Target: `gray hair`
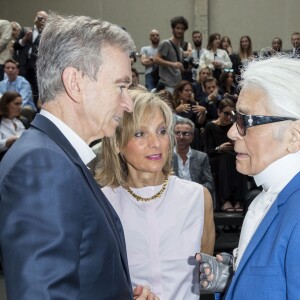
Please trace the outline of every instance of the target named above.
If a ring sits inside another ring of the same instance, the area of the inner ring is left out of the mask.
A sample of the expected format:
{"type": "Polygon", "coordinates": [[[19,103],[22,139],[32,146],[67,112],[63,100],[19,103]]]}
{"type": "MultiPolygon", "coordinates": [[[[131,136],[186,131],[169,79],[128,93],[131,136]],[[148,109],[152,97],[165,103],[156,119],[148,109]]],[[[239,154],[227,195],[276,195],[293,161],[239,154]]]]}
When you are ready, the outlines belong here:
{"type": "Polygon", "coordinates": [[[177,125],[184,125],[186,124],[191,126],[192,130],[193,133],[195,129],[195,126],[194,121],[193,123],[190,119],[184,118],[179,118],[181,119],[176,119],[174,127],[177,125]]]}
{"type": "Polygon", "coordinates": [[[300,119],[300,86],[299,82],[300,74],[300,59],[291,58],[289,55],[279,55],[277,56],[265,59],[259,59],[251,61],[242,72],[241,79],[239,85],[243,88],[257,88],[262,90],[265,94],[267,98],[269,108],[272,115],[279,116],[292,117],[300,119]]]}
{"type": "Polygon", "coordinates": [[[135,48],[133,40],[128,33],[119,26],[108,22],[84,16],[61,16],[51,12],[42,34],[39,49],[37,64],[37,75],[39,90],[39,95],[42,103],[53,99],[65,89],[62,80],[62,72],[68,67],[73,67],[91,79],[95,80],[100,67],[103,63],[102,51],[105,47],[110,46],[119,48],[122,52],[131,53],[135,48]]]}

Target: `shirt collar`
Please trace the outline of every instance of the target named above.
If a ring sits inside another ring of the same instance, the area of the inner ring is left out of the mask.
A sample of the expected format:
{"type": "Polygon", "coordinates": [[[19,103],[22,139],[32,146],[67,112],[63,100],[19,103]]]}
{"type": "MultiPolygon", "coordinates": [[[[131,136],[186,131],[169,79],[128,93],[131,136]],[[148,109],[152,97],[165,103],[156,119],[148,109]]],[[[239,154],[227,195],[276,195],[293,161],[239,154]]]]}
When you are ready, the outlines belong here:
{"type": "Polygon", "coordinates": [[[279,193],[291,180],[300,170],[300,150],[296,153],[289,154],[277,160],[271,164],[265,169],[260,173],[254,176],[254,179],[257,185],[263,187],[264,191],[274,193],[279,193]]]}
{"type": "MultiPolygon", "coordinates": [[[[192,150],[190,146],[187,154],[188,160],[190,158],[192,154],[192,150]]],[[[176,145],[174,148],[174,153],[178,155],[179,157],[179,155],[176,149],[176,145]]]]}
{"type": "Polygon", "coordinates": [[[48,119],[55,124],[68,141],[69,141],[80,157],[84,163],[86,165],[93,160],[96,156],[92,150],[75,132],[63,122],[48,111],[42,109],[39,113],[48,119]]]}

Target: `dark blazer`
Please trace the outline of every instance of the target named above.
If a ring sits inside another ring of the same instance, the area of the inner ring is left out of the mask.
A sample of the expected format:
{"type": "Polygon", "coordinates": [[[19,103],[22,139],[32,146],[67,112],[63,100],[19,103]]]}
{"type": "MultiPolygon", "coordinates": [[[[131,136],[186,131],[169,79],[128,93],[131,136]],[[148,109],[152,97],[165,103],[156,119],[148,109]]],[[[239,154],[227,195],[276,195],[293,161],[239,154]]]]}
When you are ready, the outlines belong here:
{"type": "Polygon", "coordinates": [[[27,78],[27,70],[29,62],[29,50],[33,45],[32,41],[29,41],[23,46],[20,45],[19,40],[24,38],[25,34],[27,30],[33,30],[33,28],[26,28],[28,29],[22,28],[21,32],[16,40],[13,45],[14,51],[13,57],[19,64],[19,75],[24,77],[27,78]]]}
{"type": "Polygon", "coordinates": [[[294,58],[298,58],[299,60],[300,56],[300,47],[299,47],[295,49],[295,53],[293,53],[293,48],[290,52],[290,55],[294,58]]]}
{"type": "Polygon", "coordinates": [[[1,260],[6,281],[8,300],[57,299],[116,299],[133,299],[126,253],[125,241],[121,223],[117,215],[75,150],[54,124],[46,118],[38,114],[27,131],[14,144],[4,157],[0,165],[0,232],[1,260]]]}
{"type": "MultiPolygon", "coordinates": [[[[206,153],[192,149],[192,154],[190,158],[189,166],[190,170],[190,174],[192,181],[196,182],[201,184],[209,190],[212,196],[213,196],[214,190],[214,183],[209,162],[209,159],[206,153]]],[[[173,168],[174,172],[178,177],[178,159],[176,154],[174,154],[173,157],[173,168]]]]}

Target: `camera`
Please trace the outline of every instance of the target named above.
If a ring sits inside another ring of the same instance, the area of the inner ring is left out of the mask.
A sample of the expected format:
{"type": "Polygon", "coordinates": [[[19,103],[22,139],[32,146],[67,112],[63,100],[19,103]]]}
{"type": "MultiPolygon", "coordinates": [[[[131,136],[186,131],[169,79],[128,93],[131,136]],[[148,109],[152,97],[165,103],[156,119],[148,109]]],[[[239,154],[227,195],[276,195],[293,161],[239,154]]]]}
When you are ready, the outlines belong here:
{"type": "Polygon", "coordinates": [[[197,69],[199,66],[199,64],[195,62],[193,57],[191,56],[188,57],[183,60],[183,65],[184,69],[188,69],[191,65],[191,67],[197,69]]]}

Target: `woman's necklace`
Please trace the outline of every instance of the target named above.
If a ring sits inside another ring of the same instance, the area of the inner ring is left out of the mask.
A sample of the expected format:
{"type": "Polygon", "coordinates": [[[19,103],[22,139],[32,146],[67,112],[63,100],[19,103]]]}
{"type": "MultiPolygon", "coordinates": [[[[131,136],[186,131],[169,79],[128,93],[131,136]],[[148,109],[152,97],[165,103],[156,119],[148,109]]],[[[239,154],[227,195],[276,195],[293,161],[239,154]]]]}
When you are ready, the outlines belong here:
{"type": "Polygon", "coordinates": [[[126,184],[125,188],[129,194],[130,194],[138,201],[147,202],[158,198],[162,195],[166,188],[168,183],[168,177],[166,177],[163,183],[163,185],[160,191],[151,197],[147,198],[144,198],[134,193],[128,185],[128,179],[126,179],[126,184]]]}

